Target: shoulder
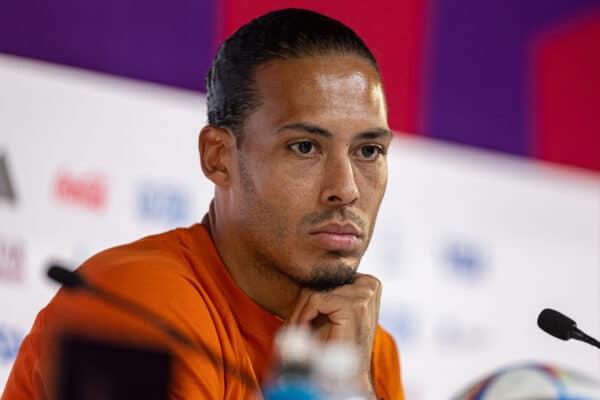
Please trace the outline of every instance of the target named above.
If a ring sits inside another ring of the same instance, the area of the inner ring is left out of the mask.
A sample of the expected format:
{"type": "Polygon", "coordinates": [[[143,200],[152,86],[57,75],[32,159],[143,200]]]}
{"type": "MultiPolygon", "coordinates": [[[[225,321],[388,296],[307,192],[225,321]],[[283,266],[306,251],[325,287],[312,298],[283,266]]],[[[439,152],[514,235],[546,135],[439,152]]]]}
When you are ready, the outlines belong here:
{"type": "MultiPolygon", "coordinates": [[[[195,273],[194,266],[201,260],[191,260],[185,256],[185,243],[188,233],[175,231],[147,237],[132,243],[111,248],[97,254],[86,261],[79,267],[78,272],[93,286],[146,309],[195,342],[204,345],[219,357],[222,351],[223,331],[215,324],[219,317],[204,289],[203,284],[195,273]]],[[[185,398],[198,391],[217,397],[223,392],[224,372],[213,365],[208,358],[196,355],[176,343],[163,332],[143,318],[137,312],[126,309],[120,300],[116,305],[85,291],[70,291],[62,288],[39,314],[28,338],[32,345],[31,356],[36,365],[52,365],[46,355],[55,343],[55,338],[65,333],[80,335],[90,338],[133,345],[167,349],[176,355],[174,368],[175,384],[171,390],[185,398]]],[[[49,377],[49,368],[41,368],[40,376],[49,377]]],[[[18,363],[31,365],[29,361],[18,359],[18,363]]],[[[24,351],[21,358],[27,358],[24,351]]]]}
{"type": "MultiPolygon", "coordinates": [[[[189,241],[193,239],[193,228],[178,229],[146,237],[131,243],[114,247],[103,251],[93,256],[82,264],[78,269],[79,273],[92,284],[107,288],[129,297],[133,297],[152,305],[155,298],[160,295],[168,296],[164,301],[173,296],[178,297],[185,296],[198,290],[198,278],[195,273],[196,267],[203,262],[201,255],[197,254],[193,259],[186,256],[189,241]]],[[[196,253],[200,252],[195,248],[196,253]]]]}
{"type": "Polygon", "coordinates": [[[172,266],[179,265],[183,267],[186,263],[182,253],[180,236],[178,230],[174,230],[154,235],[145,237],[130,243],[121,245],[107,249],[98,253],[87,260],[79,268],[80,273],[90,277],[100,276],[104,274],[113,274],[125,269],[130,270],[147,270],[147,272],[158,271],[162,270],[161,266],[166,265],[172,266]]]}
{"type": "MultiPolygon", "coordinates": [[[[202,295],[203,285],[195,272],[198,263],[202,263],[202,256],[191,259],[185,255],[185,241],[190,234],[190,229],[179,229],[146,237],[131,243],[114,247],[103,251],[93,256],[82,264],[76,271],[93,286],[141,305],[173,323],[181,323],[183,319],[191,318],[187,312],[193,311],[196,316],[206,314],[206,297],[202,295]]],[[[98,303],[89,293],[74,293],[61,289],[47,308],[51,309],[74,308],[73,312],[82,308],[77,305],[80,301],[98,303]],[[77,302],[72,298],[77,297],[77,302]]],[[[115,309],[114,305],[103,304],[91,309],[97,312],[108,307],[115,309]]]]}
{"type": "Polygon", "coordinates": [[[391,335],[379,325],[376,332],[373,348],[372,361],[372,366],[373,378],[377,393],[379,398],[392,399],[404,399],[401,378],[399,355],[397,347],[394,340],[391,335]]]}
{"type": "Polygon", "coordinates": [[[142,307],[191,336],[201,334],[210,338],[218,336],[211,323],[215,318],[210,298],[203,293],[203,283],[194,271],[193,264],[202,263],[202,257],[191,259],[185,256],[186,241],[197,233],[192,228],[175,230],[143,238],[134,242],[105,250],[93,256],[82,264],[77,271],[90,285],[109,295],[102,298],[88,290],[60,289],[46,307],[39,312],[31,332],[66,332],[105,339],[137,343],[166,343],[165,335],[139,316],[135,310],[127,310],[122,301],[107,301],[107,297],[119,298],[142,307]]]}

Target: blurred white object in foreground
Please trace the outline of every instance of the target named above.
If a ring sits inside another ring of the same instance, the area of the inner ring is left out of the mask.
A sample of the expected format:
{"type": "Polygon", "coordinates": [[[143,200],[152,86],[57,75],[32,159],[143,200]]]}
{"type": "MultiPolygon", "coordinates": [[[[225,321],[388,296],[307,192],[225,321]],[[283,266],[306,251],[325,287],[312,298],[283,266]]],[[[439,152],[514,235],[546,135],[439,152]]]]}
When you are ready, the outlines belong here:
{"type": "Polygon", "coordinates": [[[323,343],[318,340],[309,329],[289,325],[278,332],[275,342],[275,358],[272,372],[264,391],[264,399],[269,400],[319,400],[323,399],[332,400],[361,400],[366,398],[358,387],[359,359],[358,349],[351,344],[338,342],[323,343]]]}

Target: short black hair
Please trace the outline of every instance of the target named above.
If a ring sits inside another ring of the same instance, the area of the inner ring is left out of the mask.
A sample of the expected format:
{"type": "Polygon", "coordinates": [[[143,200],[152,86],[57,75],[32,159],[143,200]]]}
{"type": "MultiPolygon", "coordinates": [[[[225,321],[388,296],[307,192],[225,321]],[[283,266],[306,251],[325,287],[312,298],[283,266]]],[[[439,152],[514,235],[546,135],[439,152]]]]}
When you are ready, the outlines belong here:
{"type": "Polygon", "coordinates": [[[312,11],[290,8],[271,12],[252,20],[232,34],[220,47],[206,78],[208,123],[215,126],[228,128],[235,134],[238,147],[243,140],[242,128],[246,118],[260,103],[254,77],[257,67],[269,61],[295,59],[304,57],[331,54],[351,54],[363,57],[370,62],[379,74],[379,70],[375,58],[361,38],[351,29],[337,20],[312,11]]]}

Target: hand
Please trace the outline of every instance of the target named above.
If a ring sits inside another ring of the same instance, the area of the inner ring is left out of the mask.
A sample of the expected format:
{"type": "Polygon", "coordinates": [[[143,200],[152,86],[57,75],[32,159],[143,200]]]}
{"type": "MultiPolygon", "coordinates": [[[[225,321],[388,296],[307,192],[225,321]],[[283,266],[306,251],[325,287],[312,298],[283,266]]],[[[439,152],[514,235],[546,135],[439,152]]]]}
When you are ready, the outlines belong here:
{"type": "Polygon", "coordinates": [[[326,292],[317,292],[302,288],[295,306],[285,322],[289,325],[301,325],[308,326],[315,330],[318,337],[325,341],[342,341],[354,344],[359,349],[361,382],[363,387],[368,393],[374,393],[371,374],[371,358],[373,343],[378,321],[382,282],[373,276],[364,274],[358,274],[355,282],[326,292]]]}

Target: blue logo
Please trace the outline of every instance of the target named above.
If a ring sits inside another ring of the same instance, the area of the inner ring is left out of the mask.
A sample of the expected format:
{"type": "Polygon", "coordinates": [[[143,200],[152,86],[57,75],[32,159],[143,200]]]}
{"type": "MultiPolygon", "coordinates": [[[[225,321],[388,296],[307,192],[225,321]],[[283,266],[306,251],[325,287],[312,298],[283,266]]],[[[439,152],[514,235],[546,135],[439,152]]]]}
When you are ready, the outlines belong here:
{"type": "Polygon", "coordinates": [[[5,363],[10,363],[15,359],[19,349],[21,343],[23,339],[23,336],[20,331],[14,328],[10,327],[6,325],[0,324],[0,364],[5,363]]]}
{"type": "Polygon", "coordinates": [[[443,255],[444,264],[447,266],[454,276],[462,280],[470,282],[475,282],[479,280],[483,277],[485,270],[484,256],[481,248],[472,243],[463,241],[453,241],[444,248],[443,255]]]}
{"type": "Polygon", "coordinates": [[[141,218],[151,221],[164,224],[175,225],[183,223],[189,220],[190,214],[190,202],[186,193],[173,187],[168,185],[150,184],[144,184],[138,192],[137,201],[138,211],[141,218]]]}

